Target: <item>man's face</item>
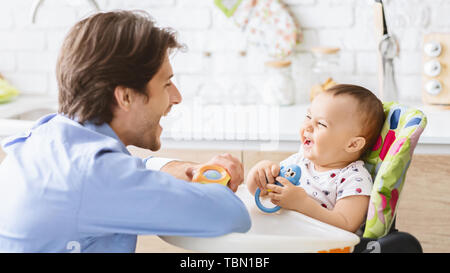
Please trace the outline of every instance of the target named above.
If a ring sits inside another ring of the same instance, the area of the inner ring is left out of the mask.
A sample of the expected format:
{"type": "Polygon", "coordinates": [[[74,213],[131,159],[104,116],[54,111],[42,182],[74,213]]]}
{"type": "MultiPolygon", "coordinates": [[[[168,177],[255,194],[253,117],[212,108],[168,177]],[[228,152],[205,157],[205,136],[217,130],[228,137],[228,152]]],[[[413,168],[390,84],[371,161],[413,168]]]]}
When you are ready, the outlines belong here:
{"type": "Polygon", "coordinates": [[[147,102],[144,96],[141,97],[134,106],[132,110],[133,114],[133,118],[132,122],[134,126],[133,130],[136,132],[133,145],[154,151],[159,150],[161,146],[160,137],[162,130],[160,123],[161,117],[168,114],[173,104],[179,104],[182,100],[181,95],[176,87],[172,82],[173,71],[167,54],[160,69],[150,81],[146,84],[146,91],[149,98],[147,102]]]}

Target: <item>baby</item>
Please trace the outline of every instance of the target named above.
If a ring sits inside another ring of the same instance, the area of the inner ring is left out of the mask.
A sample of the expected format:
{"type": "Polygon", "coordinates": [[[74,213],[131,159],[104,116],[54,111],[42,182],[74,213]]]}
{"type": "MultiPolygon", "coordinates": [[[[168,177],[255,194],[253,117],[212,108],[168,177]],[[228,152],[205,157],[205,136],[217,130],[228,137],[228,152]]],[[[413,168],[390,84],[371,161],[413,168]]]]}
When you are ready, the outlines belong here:
{"type": "Polygon", "coordinates": [[[261,188],[261,195],[268,194],[271,202],[284,208],[294,210],[324,222],[355,233],[364,221],[368,206],[372,183],[371,176],[364,166],[364,162],[360,159],[375,143],[379,135],[385,120],[382,102],[370,91],[360,86],[341,84],[330,88],[315,97],[307,112],[300,129],[301,148],[299,152],[290,156],[279,164],[265,160],[258,163],[250,170],[246,183],[249,191],[254,195],[257,188],[261,188]],[[282,177],[278,177],[280,166],[284,166],[296,163],[302,170],[300,182],[300,186],[295,186],[282,177]],[[281,183],[283,187],[274,184],[275,180],[281,183]]]}

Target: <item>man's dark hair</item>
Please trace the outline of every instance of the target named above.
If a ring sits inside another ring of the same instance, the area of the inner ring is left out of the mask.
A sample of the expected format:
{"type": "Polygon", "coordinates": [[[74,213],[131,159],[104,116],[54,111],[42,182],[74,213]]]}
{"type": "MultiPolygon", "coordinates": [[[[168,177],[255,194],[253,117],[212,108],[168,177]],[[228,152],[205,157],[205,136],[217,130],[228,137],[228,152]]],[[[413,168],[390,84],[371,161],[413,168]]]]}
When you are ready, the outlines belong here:
{"type": "Polygon", "coordinates": [[[358,112],[361,122],[361,129],[362,135],[366,140],[366,144],[362,150],[361,156],[365,154],[368,150],[374,146],[380,134],[386,118],[385,116],[382,102],[369,90],[361,86],[348,84],[338,84],[324,91],[335,96],[348,95],[356,100],[358,104],[358,112]]]}
{"type": "Polygon", "coordinates": [[[123,86],[129,88],[149,98],[145,86],[159,70],[166,55],[171,50],[182,46],[177,42],[174,30],[167,28],[160,28],[156,26],[149,14],[143,11],[114,11],[112,12],[101,12],[82,20],[72,27],[65,39],[57,61],[56,73],[59,91],[59,112],[82,123],[88,120],[93,120],[96,124],[109,123],[113,118],[112,108],[116,103],[114,96],[114,91],[117,86],[123,86]]]}

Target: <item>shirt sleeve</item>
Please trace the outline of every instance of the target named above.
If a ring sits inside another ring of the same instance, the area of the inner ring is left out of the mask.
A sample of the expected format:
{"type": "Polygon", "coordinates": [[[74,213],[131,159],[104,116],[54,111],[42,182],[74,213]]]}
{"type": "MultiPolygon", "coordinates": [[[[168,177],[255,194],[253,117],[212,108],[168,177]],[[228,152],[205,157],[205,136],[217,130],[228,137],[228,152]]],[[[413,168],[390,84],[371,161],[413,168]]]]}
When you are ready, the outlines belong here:
{"type": "Polygon", "coordinates": [[[372,188],[372,181],[371,177],[369,173],[362,164],[352,164],[338,179],[337,196],[336,201],[343,198],[354,195],[366,195],[370,196],[372,188]]]}
{"type": "Polygon", "coordinates": [[[78,217],[78,225],[80,232],[93,235],[117,233],[132,234],[147,234],[170,235],[197,236],[202,237],[217,236],[232,232],[247,232],[251,225],[249,214],[243,202],[227,187],[217,184],[206,184],[192,183],[177,179],[166,173],[147,169],[142,160],[120,152],[106,152],[95,155],[84,177],[81,202],[78,217]]]}
{"type": "Polygon", "coordinates": [[[285,166],[294,164],[298,165],[301,158],[301,154],[300,153],[296,153],[294,154],[293,154],[287,158],[280,162],[280,166],[285,166]]]}
{"type": "Polygon", "coordinates": [[[175,161],[176,159],[167,158],[155,157],[152,156],[145,158],[143,161],[147,169],[158,171],[164,166],[168,163],[172,161],[175,161]]]}

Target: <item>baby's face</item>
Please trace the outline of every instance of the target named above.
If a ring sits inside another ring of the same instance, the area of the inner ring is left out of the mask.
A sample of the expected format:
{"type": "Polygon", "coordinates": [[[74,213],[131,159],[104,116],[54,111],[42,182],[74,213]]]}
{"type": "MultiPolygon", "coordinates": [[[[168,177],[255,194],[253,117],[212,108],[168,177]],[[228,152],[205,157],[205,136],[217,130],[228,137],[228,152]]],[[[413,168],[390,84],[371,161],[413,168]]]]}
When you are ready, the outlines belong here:
{"type": "Polygon", "coordinates": [[[357,101],[348,95],[334,96],[326,93],[322,93],[316,96],[307,112],[303,123],[300,130],[300,135],[304,152],[304,156],[310,160],[316,165],[333,168],[347,163],[348,157],[345,148],[351,138],[360,135],[360,119],[358,118],[357,101]]]}

